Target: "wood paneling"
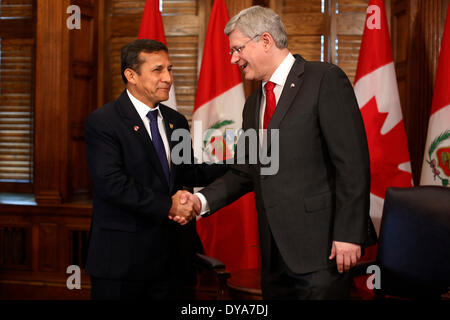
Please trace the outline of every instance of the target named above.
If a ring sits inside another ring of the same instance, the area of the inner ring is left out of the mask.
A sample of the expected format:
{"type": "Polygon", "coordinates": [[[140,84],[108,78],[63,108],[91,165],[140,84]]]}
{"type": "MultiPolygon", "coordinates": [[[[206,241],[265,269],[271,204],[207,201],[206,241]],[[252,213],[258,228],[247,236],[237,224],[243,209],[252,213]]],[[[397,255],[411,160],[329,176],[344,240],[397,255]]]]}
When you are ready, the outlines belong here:
{"type": "Polygon", "coordinates": [[[430,109],[432,101],[434,84],[443,28],[448,0],[392,0],[392,32],[393,52],[398,80],[399,90],[410,154],[414,183],[419,185],[430,109]]]}
{"type": "Polygon", "coordinates": [[[56,272],[58,269],[58,244],[59,244],[57,232],[57,225],[52,223],[40,223],[39,226],[39,271],[44,272],[56,272]]]}
{"type": "Polygon", "coordinates": [[[2,221],[0,224],[0,269],[8,269],[31,270],[31,230],[30,225],[19,224],[2,221]]]}
{"type": "Polygon", "coordinates": [[[62,193],[62,176],[67,160],[66,154],[67,146],[67,108],[69,100],[68,92],[69,64],[69,31],[65,26],[66,8],[71,4],[69,0],[53,1],[37,1],[36,68],[35,141],[35,178],[34,185],[36,198],[39,203],[59,203],[63,202],[62,193]],[[58,89],[54,90],[56,84],[58,89]]]}
{"type": "Polygon", "coordinates": [[[90,282],[88,277],[82,270],[81,279],[82,290],[68,290],[66,286],[67,277],[66,270],[69,265],[78,265],[83,270],[86,258],[87,248],[87,232],[90,226],[91,204],[76,204],[46,207],[42,206],[0,205],[0,299],[89,299],[90,282]]]}
{"type": "Polygon", "coordinates": [[[37,61],[36,65],[35,162],[35,181],[34,186],[37,203],[62,203],[81,197],[89,197],[91,188],[84,152],[84,123],[89,113],[97,107],[97,74],[98,52],[98,7],[102,5],[102,1],[74,1],[64,0],[51,2],[41,0],[37,1],[37,61]],[[70,4],[79,5],[81,12],[81,29],[69,30],[66,25],[66,19],[70,16],[65,13],[67,8],[70,4]],[[54,89],[57,84],[58,90],[54,89]]]}
{"type": "Polygon", "coordinates": [[[71,199],[90,196],[91,186],[85,154],[84,131],[84,123],[91,112],[97,108],[97,70],[96,66],[98,61],[97,50],[98,52],[98,27],[97,12],[98,10],[96,1],[73,1],[72,3],[80,6],[82,14],[81,25],[81,29],[71,31],[70,55],[71,67],[69,78],[69,86],[71,89],[69,93],[70,98],[68,108],[68,159],[67,182],[63,183],[67,186],[64,197],[66,200],[71,199]]]}

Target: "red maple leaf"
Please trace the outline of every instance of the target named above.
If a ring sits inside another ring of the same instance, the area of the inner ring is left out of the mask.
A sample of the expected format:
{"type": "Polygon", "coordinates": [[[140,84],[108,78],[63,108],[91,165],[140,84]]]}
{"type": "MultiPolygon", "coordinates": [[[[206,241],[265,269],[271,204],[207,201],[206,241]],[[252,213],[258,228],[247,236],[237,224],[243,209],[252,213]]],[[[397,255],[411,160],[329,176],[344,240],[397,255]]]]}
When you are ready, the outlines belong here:
{"type": "Polygon", "coordinates": [[[408,187],[412,185],[412,174],[398,169],[401,163],[409,162],[410,160],[405,130],[401,120],[397,125],[384,135],[381,134],[381,129],[387,117],[387,113],[379,112],[375,97],[373,97],[361,110],[365,126],[369,148],[371,172],[371,192],[379,197],[384,198],[386,190],[389,186],[400,187],[408,187]]]}

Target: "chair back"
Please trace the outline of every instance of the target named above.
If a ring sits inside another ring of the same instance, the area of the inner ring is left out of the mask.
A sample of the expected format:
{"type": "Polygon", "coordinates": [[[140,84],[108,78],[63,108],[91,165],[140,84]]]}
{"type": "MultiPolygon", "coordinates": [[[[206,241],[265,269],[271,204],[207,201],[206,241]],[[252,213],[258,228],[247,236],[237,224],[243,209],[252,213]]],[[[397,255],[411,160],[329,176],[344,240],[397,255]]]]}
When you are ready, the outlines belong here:
{"type": "Polygon", "coordinates": [[[389,188],[386,193],[380,230],[377,260],[381,270],[381,291],[385,294],[404,297],[438,297],[443,293],[447,292],[450,285],[450,188],[434,186],[421,186],[409,188],[389,188]]]}

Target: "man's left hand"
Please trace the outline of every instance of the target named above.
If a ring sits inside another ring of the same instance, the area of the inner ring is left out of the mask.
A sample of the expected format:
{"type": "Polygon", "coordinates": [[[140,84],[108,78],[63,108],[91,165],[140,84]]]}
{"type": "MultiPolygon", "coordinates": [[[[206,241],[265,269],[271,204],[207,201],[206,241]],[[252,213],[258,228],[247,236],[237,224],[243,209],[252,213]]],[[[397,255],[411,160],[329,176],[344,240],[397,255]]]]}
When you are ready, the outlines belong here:
{"type": "Polygon", "coordinates": [[[345,242],[333,241],[331,254],[329,260],[336,258],[337,268],[339,273],[350,270],[358,262],[361,257],[361,246],[357,244],[349,243],[345,242]]]}

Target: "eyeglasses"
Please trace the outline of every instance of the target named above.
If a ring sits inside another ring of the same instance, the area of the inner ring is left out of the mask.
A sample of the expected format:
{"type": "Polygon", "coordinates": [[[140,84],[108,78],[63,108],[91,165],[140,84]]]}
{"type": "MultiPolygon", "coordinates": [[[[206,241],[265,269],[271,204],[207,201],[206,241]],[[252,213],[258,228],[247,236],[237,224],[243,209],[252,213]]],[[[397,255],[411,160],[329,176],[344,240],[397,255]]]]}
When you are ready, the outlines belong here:
{"type": "Polygon", "coordinates": [[[229,51],[230,56],[234,56],[233,55],[236,51],[238,54],[242,52],[241,51],[245,48],[246,44],[247,44],[254,39],[259,36],[261,35],[259,34],[257,34],[242,45],[241,46],[232,48],[230,52],[229,51]]]}

